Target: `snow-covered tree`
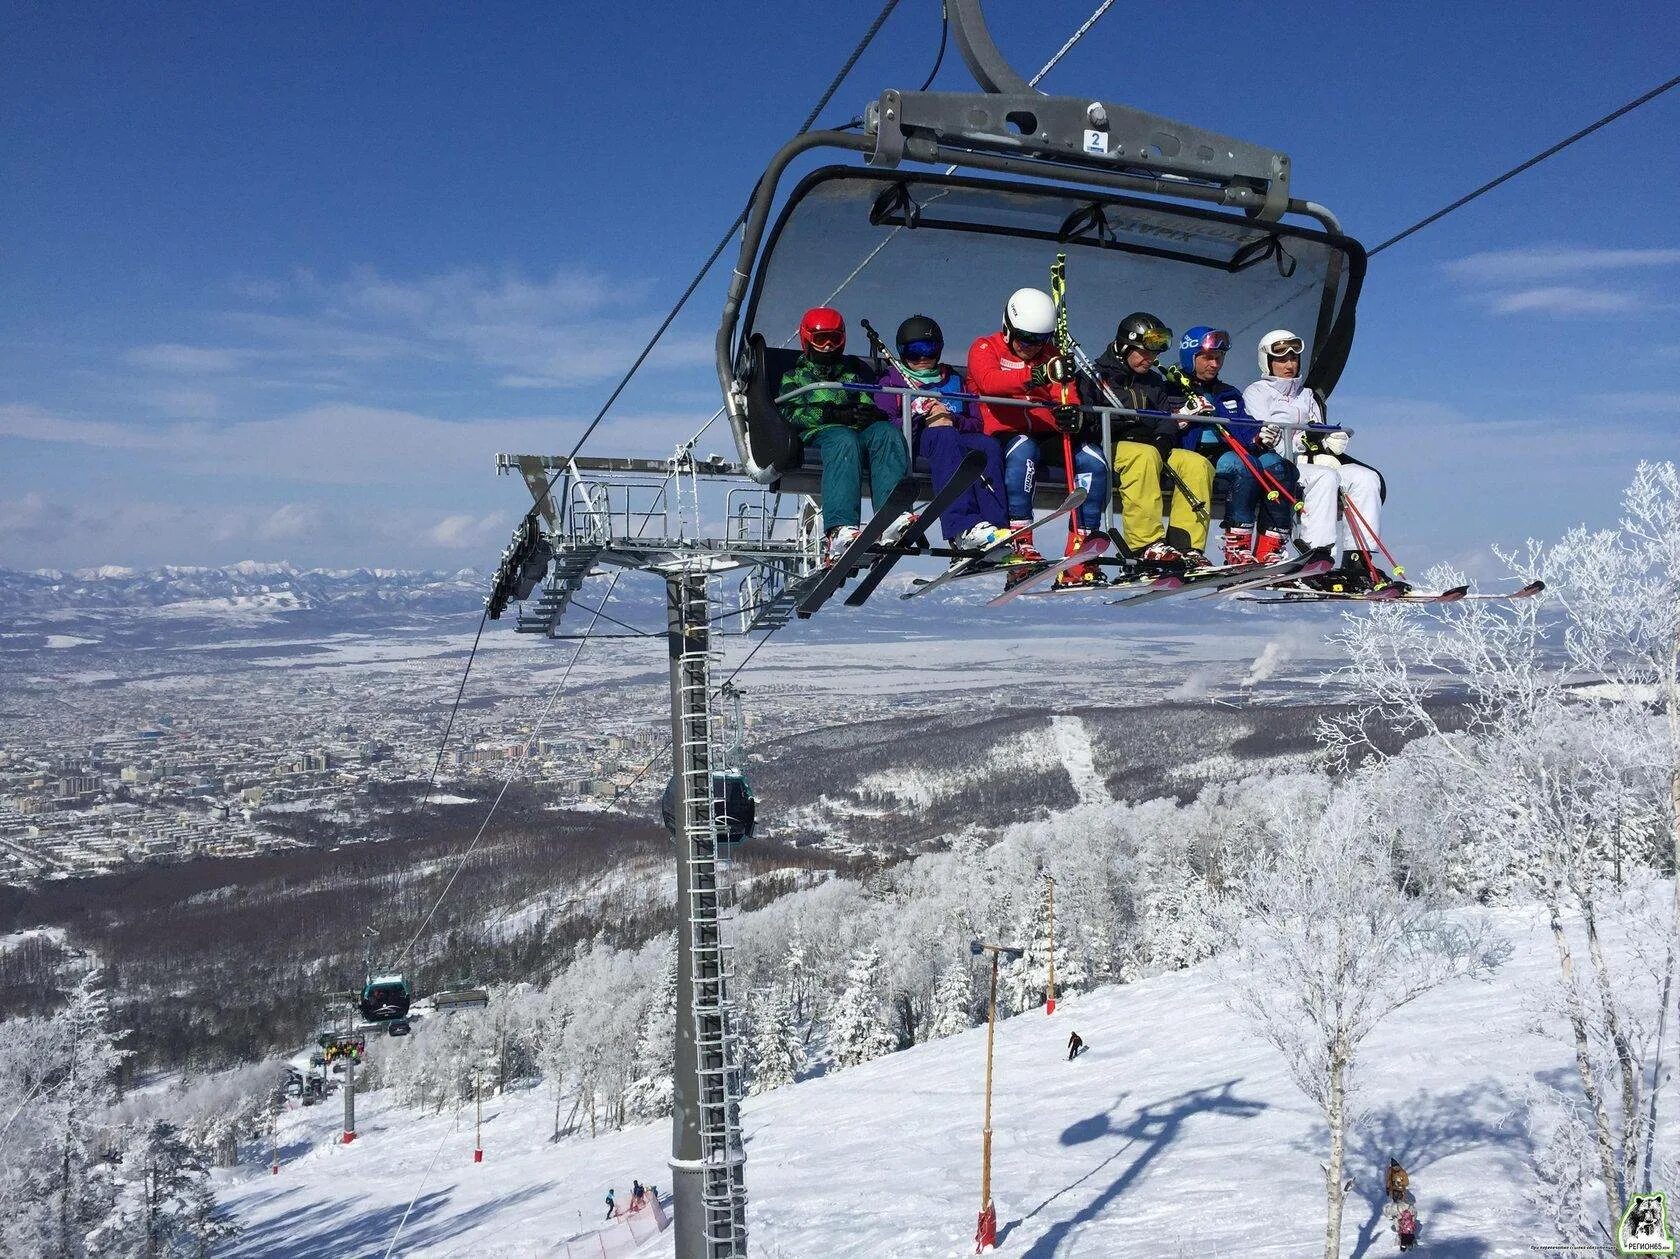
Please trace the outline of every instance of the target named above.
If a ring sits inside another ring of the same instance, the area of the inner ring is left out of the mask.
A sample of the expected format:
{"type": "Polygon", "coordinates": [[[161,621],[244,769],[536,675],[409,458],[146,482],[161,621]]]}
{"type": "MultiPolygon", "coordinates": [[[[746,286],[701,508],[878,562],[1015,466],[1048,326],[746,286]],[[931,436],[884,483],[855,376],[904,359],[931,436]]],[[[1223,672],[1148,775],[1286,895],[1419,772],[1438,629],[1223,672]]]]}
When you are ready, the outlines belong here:
{"type": "Polygon", "coordinates": [[[678,961],[674,935],[667,947],[658,990],[647,1007],[638,1036],[634,1056],[635,1077],[627,1089],[627,1103],[630,1113],[636,1118],[651,1119],[670,1115],[673,1097],[674,1035],[677,1009],[678,961]]]}
{"type": "Polygon", "coordinates": [[[804,1048],[793,999],[787,988],[777,985],[756,994],[750,1005],[752,1013],[752,1031],[748,1051],[752,1072],[748,1093],[757,1095],[793,1082],[804,1065],[804,1048]]]}
{"type": "Polygon", "coordinates": [[[106,1217],[89,1230],[87,1242],[90,1252],[103,1256],[209,1256],[216,1244],[238,1234],[234,1223],[218,1218],[206,1157],[175,1126],[161,1119],[142,1126],[125,1144],[123,1161],[101,1167],[110,1184],[111,1207],[106,1217]]]}
{"type": "Polygon", "coordinates": [[[941,1038],[965,1031],[974,1024],[973,1006],[974,1000],[972,975],[965,961],[953,961],[946,966],[935,989],[930,1034],[933,1038],[941,1038]]]}
{"type": "Polygon", "coordinates": [[[1499,958],[1486,929],[1459,925],[1435,913],[1428,887],[1410,883],[1396,865],[1391,838],[1373,823],[1369,783],[1353,783],[1333,798],[1321,818],[1286,811],[1274,823],[1275,850],[1251,857],[1227,903],[1227,926],[1235,947],[1226,967],[1236,1006],[1284,1058],[1294,1083],[1322,1114],[1329,1131],[1324,1165],[1327,1215],[1324,1248],[1326,1259],[1340,1256],[1346,1133],[1356,1112],[1357,1070],[1361,1049],[1385,1018],[1442,983],[1463,975],[1486,974],[1499,958]]]}
{"type": "Polygon", "coordinates": [[[854,955],[847,972],[845,986],[830,1013],[830,1043],[836,1061],[843,1068],[884,1056],[896,1047],[896,1041],[882,1014],[881,959],[878,949],[868,948],[854,955]]]}

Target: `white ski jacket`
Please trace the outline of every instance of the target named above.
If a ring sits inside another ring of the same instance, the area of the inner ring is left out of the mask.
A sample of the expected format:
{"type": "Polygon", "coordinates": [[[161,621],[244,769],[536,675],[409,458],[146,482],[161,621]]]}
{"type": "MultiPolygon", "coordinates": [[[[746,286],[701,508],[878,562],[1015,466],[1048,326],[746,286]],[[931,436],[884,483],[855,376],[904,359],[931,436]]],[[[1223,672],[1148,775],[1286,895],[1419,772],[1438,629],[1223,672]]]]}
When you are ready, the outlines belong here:
{"type": "MultiPolygon", "coordinates": [[[[1281,378],[1267,375],[1260,378],[1245,388],[1243,398],[1249,413],[1262,424],[1325,424],[1325,417],[1317,397],[1304,387],[1301,378],[1281,378]]],[[[1280,452],[1292,459],[1297,451],[1296,433],[1290,432],[1280,452]]]]}

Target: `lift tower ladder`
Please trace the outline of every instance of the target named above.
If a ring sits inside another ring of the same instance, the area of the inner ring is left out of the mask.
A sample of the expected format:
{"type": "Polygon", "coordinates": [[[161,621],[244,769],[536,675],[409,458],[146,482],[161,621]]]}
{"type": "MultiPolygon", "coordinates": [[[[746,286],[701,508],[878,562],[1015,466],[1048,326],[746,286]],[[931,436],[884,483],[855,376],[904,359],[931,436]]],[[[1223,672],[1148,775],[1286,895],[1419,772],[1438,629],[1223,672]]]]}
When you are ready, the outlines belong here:
{"type": "Polygon", "coordinates": [[[711,673],[717,658],[711,646],[707,563],[687,558],[667,573],[673,697],[673,739],[682,781],[678,894],[686,917],[679,941],[679,985],[687,984],[691,1017],[688,1026],[678,1028],[678,1075],[698,1080],[694,1097],[680,1100],[674,1117],[677,1155],[672,1164],[681,1200],[697,1172],[706,1259],[744,1259],[746,1252],[744,1154],[739,1125],[740,1054],[729,990],[728,916],[725,890],[720,884],[713,773],[720,760],[712,712],[711,673]],[[681,1103],[692,1101],[692,1113],[681,1103]]]}

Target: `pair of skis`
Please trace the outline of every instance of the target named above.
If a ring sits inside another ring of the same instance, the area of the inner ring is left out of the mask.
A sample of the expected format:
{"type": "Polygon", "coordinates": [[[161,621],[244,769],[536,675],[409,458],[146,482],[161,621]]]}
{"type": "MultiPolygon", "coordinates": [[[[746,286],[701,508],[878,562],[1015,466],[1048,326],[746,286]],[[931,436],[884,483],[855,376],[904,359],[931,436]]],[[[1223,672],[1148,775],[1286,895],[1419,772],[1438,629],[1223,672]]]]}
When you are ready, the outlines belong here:
{"type": "Polygon", "coordinates": [[[1471,592],[1468,586],[1457,586],[1435,591],[1409,590],[1403,592],[1396,586],[1387,586],[1374,591],[1358,592],[1334,591],[1318,591],[1306,589],[1273,591],[1264,596],[1250,595],[1238,596],[1246,601],[1273,604],[1345,601],[1356,602],[1452,603],[1470,601],[1510,601],[1535,597],[1545,590],[1544,581],[1535,580],[1514,591],[1502,592],[1471,592]]]}
{"type": "MultiPolygon", "coordinates": [[[[924,549],[926,534],[940,515],[951,506],[982,476],[986,460],[982,453],[973,450],[966,455],[950,479],[936,493],[910,526],[879,554],[845,602],[851,607],[864,604],[901,557],[924,549]]],[[[824,572],[821,578],[796,606],[797,615],[804,620],[820,609],[879,546],[887,529],[914,506],[916,487],[913,477],[906,475],[860,530],[859,534],[824,572]]]]}

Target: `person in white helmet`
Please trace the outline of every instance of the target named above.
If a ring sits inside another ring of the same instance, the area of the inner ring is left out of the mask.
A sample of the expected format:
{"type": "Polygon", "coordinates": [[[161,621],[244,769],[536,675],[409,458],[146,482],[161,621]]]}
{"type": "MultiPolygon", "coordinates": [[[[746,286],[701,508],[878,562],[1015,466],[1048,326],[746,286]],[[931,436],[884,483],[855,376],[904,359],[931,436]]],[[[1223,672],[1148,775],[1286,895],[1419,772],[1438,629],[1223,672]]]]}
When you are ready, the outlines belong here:
{"type": "MultiPolygon", "coordinates": [[[[1064,434],[1072,440],[1075,483],[1087,492],[1069,539],[1070,552],[1099,527],[1110,484],[1107,463],[1094,441],[1088,439],[1073,363],[1059,352],[1055,342],[1056,306],[1049,294],[1035,288],[1017,289],[1006,302],[1001,330],[978,339],[970,347],[967,363],[969,384],[976,394],[1019,399],[1031,405],[977,404],[983,430],[1003,444],[1006,494],[1011,529],[1024,529],[1033,522],[1033,488],[1044,456],[1043,441],[1059,459],[1064,434]]],[[[1102,573],[1093,565],[1081,565],[1061,575],[1057,585],[1103,585],[1102,573]]],[[[1023,559],[1041,559],[1027,533],[1017,544],[1023,559]]]]}
{"type": "Polygon", "coordinates": [[[1303,383],[1303,338],[1286,329],[1276,329],[1262,336],[1257,349],[1261,377],[1244,390],[1243,399],[1251,415],[1261,423],[1260,439],[1294,452],[1300,477],[1303,508],[1298,525],[1301,543],[1331,559],[1340,541],[1341,565],[1329,574],[1308,580],[1313,586],[1361,593],[1395,583],[1394,579],[1377,567],[1369,548],[1381,527],[1381,512],[1385,489],[1379,472],[1347,455],[1350,435],[1344,431],[1310,433],[1281,427],[1285,425],[1327,425],[1321,402],[1303,383]],[[1342,510],[1343,494],[1354,510],[1342,510]]]}

